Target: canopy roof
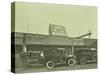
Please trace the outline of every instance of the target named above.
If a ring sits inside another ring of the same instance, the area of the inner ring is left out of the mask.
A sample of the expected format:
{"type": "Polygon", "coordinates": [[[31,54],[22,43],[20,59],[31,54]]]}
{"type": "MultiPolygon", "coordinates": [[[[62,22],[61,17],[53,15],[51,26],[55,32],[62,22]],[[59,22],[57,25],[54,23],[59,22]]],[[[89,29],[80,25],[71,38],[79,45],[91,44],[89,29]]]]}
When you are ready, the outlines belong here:
{"type": "MultiPolygon", "coordinates": [[[[69,46],[73,45],[80,46],[92,46],[90,45],[95,46],[97,45],[97,39],[93,39],[83,38],[74,38],[65,36],[61,36],[49,35],[35,34],[26,33],[22,33],[16,32],[17,33],[13,33],[11,34],[15,36],[11,36],[15,38],[11,38],[15,40],[15,44],[19,44],[19,45],[23,44],[23,40],[25,44],[31,45],[35,44],[33,45],[64,45],[69,46]]],[[[14,43],[13,41],[12,43],[14,43]]]]}

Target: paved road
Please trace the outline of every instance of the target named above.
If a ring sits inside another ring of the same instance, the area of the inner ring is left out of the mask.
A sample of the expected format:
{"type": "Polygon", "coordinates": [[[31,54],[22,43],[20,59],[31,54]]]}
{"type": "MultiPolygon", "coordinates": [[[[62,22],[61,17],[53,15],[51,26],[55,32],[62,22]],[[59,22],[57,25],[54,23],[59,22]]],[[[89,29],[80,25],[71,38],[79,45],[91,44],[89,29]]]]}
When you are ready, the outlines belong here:
{"type": "Polygon", "coordinates": [[[41,66],[37,67],[33,67],[23,68],[17,68],[16,71],[17,73],[21,73],[34,72],[43,72],[47,71],[45,72],[50,71],[58,71],[67,70],[65,71],[70,70],[74,70],[87,69],[93,69],[97,68],[97,67],[96,63],[90,63],[92,64],[79,65],[75,65],[71,67],[70,66],[60,65],[55,67],[51,69],[47,69],[46,67],[39,67],[41,66]]]}

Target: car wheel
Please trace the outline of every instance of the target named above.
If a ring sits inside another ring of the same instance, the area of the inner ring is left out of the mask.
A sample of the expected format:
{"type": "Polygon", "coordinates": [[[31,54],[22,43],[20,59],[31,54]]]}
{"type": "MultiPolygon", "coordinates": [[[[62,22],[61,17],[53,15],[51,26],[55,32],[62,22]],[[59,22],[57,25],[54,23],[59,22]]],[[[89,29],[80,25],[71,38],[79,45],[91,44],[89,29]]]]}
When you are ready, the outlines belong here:
{"type": "Polygon", "coordinates": [[[86,64],[87,62],[85,57],[82,57],[80,60],[80,64],[86,64]]]}
{"type": "Polygon", "coordinates": [[[68,62],[68,66],[73,66],[75,64],[75,60],[73,59],[69,59],[68,62]]]}
{"type": "Polygon", "coordinates": [[[49,68],[49,69],[54,67],[54,62],[50,61],[49,60],[46,64],[46,67],[49,68]]]}

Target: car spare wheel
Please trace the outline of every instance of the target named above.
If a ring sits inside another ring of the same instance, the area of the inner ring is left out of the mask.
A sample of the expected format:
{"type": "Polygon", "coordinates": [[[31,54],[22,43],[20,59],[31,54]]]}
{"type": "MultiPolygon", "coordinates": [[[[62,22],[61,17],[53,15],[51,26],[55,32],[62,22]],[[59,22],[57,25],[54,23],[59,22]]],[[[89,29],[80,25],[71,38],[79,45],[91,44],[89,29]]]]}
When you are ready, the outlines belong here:
{"type": "Polygon", "coordinates": [[[75,60],[73,59],[69,59],[68,62],[68,66],[73,66],[75,64],[75,60]]]}
{"type": "Polygon", "coordinates": [[[46,67],[49,68],[53,68],[54,66],[54,62],[50,61],[49,60],[46,64],[46,67]]]}

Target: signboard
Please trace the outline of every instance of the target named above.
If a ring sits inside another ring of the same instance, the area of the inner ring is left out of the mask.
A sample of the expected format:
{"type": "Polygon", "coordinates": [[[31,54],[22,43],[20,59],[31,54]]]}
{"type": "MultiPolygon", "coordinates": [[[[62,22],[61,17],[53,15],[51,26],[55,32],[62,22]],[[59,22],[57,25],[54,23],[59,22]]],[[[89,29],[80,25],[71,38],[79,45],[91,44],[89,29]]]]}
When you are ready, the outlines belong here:
{"type": "Polygon", "coordinates": [[[84,45],[84,43],[83,39],[73,39],[73,45],[84,45]]]}
{"type": "Polygon", "coordinates": [[[67,35],[66,32],[65,27],[63,26],[52,24],[50,24],[49,27],[49,34],[52,35],[53,35],[66,36],[67,35]]]}

